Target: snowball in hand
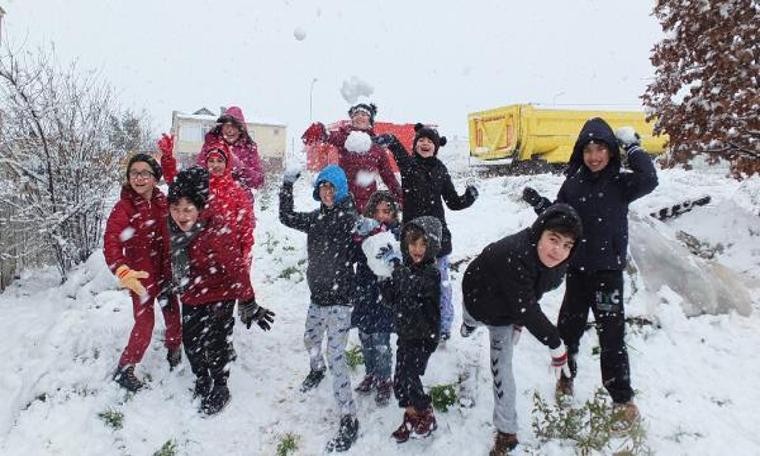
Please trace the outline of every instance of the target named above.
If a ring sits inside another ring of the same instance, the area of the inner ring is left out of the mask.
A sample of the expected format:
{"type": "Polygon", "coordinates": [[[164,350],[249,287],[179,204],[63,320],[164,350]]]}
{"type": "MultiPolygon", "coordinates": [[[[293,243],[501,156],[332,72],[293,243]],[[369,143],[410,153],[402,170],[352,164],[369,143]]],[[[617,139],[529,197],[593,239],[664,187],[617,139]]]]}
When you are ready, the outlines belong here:
{"type": "Polygon", "coordinates": [[[293,34],[296,40],[301,41],[303,41],[306,37],[306,33],[304,29],[300,27],[298,27],[294,29],[293,34]]]}
{"type": "Polygon", "coordinates": [[[370,148],[372,144],[372,140],[370,136],[366,133],[361,131],[352,131],[348,136],[344,144],[347,151],[362,154],[366,153],[370,148]]]}
{"type": "Polygon", "coordinates": [[[390,232],[384,231],[369,237],[362,242],[362,249],[367,259],[367,263],[372,272],[379,277],[391,277],[393,270],[393,265],[388,263],[377,257],[381,248],[387,246],[388,244],[392,245],[394,250],[400,251],[400,246],[394,235],[390,232]]]}

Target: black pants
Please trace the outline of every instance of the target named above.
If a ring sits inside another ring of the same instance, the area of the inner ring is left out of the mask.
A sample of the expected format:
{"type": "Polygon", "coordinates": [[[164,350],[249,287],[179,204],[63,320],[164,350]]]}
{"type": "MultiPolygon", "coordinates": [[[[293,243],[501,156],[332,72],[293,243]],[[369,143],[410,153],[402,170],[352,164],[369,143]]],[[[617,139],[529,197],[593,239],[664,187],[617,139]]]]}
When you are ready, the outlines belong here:
{"type": "Polygon", "coordinates": [[[186,354],[194,374],[199,378],[212,378],[215,384],[225,384],[229,375],[228,364],[229,360],[228,340],[231,339],[234,322],[234,300],[197,306],[182,305],[183,316],[183,342],[186,354]]]}
{"type": "Polygon", "coordinates": [[[405,340],[399,339],[397,343],[396,364],[394,378],[394,391],[400,407],[407,407],[412,406],[416,409],[421,411],[431,407],[431,397],[424,391],[421,379],[425,372],[428,360],[437,347],[437,341],[423,339],[405,340]]]}
{"type": "Polygon", "coordinates": [[[624,339],[625,329],[623,298],[623,271],[600,271],[592,273],[585,273],[576,269],[570,269],[567,274],[565,295],[559,312],[558,329],[568,351],[572,373],[575,377],[577,368],[575,361],[579,348],[579,343],[585,329],[590,308],[594,314],[601,352],[600,357],[603,384],[615,403],[628,402],[634,395],[630,384],[630,372],[628,355],[624,339]]]}

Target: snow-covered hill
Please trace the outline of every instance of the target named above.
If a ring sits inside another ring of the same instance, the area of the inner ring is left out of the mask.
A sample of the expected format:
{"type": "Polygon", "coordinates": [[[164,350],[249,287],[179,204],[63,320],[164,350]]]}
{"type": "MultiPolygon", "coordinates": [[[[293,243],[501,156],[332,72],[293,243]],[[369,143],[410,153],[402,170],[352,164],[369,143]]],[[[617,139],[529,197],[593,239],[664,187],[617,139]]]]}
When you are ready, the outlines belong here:
{"type": "MultiPolygon", "coordinates": [[[[152,347],[136,372],[150,377],[150,388],[128,398],[110,379],[132,323],[131,304],[125,292],[118,290],[99,253],[72,273],[68,282],[59,287],[54,270],[30,272],[0,296],[0,334],[3,340],[0,379],[0,453],[7,455],[149,455],[171,440],[182,455],[273,455],[282,435],[289,433],[300,435],[298,454],[319,454],[338,425],[328,381],[306,396],[297,390],[309,367],[301,339],[309,294],[305,280],[305,236],[278,224],[276,193],[260,194],[253,277],[259,302],[278,313],[271,333],[235,326],[235,344],[239,358],[231,367],[231,404],[217,416],[204,419],[191,399],[192,375],[185,359],[179,371],[169,372],[161,342],[163,322],[158,318],[152,347]],[[114,430],[98,414],[122,415],[122,427],[114,430]]],[[[629,293],[628,315],[651,318],[657,324],[628,332],[633,382],[647,429],[648,445],[658,454],[760,454],[760,436],[757,432],[760,403],[758,348],[760,344],[760,183],[757,178],[741,183],[725,178],[725,169],[707,168],[689,172],[678,170],[661,171],[659,189],[632,206],[641,215],[683,199],[711,194],[713,203],[658,227],[665,233],[680,229],[712,245],[723,244],[717,259],[740,274],[741,280],[751,291],[753,313],[747,318],[734,313],[687,318],[671,290],[629,293]]],[[[373,455],[410,454],[487,454],[492,442],[490,373],[484,367],[478,375],[477,406],[438,414],[439,429],[431,439],[398,445],[388,435],[400,423],[401,411],[394,405],[379,410],[371,398],[358,397],[360,436],[350,454],[373,455]]],[[[548,196],[555,194],[563,178],[555,175],[491,178],[479,182],[481,197],[471,209],[447,214],[454,237],[453,263],[473,257],[488,243],[528,225],[536,216],[518,197],[527,183],[548,196]]],[[[526,334],[515,353],[521,445],[517,454],[572,455],[571,448],[556,441],[541,445],[530,429],[533,390],[551,398],[555,384],[548,370],[549,350],[526,334]]],[[[466,341],[456,336],[432,357],[424,383],[428,385],[456,382],[464,360],[477,359],[486,367],[488,338],[482,330],[466,341]]],[[[576,388],[578,402],[591,397],[600,384],[598,358],[591,354],[596,338],[591,332],[583,339],[576,388]]],[[[314,208],[305,178],[296,185],[297,210],[314,208]]],[[[551,319],[556,318],[563,288],[544,296],[543,305],[551,319]]],[[[453,275],[456,302],[460,302],[462,265],[453,275]]],[[[363,373],[360,366],[353,376],[357,383],[363,373]]],[[[458,177],[458,188],[463,188],[466,175],[458,177]]],[[[349,346],[358,344],[358,337],[352,333],[349,346]]],[[[462,319],[457,308],[456,328],[462,319]]]]}

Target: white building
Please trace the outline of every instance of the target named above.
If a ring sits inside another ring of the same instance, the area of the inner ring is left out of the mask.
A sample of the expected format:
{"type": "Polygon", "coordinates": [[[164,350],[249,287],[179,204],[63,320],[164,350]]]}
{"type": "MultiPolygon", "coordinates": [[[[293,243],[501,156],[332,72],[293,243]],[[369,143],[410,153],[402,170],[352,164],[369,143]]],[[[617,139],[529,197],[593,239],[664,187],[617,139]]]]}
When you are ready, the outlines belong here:
{"type": "MultiPolygon", "coordinates": [[[[187,114],[177,111],[173,111],[171,133],[175,135],[175,154],[181,167],[185,167],[195,163],[195,158],[203,146],[205,134],[217,125],[216,120],[220,117],[204,107],[192,114],[187,114]]],[[[281,123],[248,118],[246,123],[249,134],[258,146],[258,151],[266,170],[277,169],[281,168],[286,153],[286,126],[281,123]]],[[[225,108],[221,108],[219,112],[224,112],[225,108]]]]}

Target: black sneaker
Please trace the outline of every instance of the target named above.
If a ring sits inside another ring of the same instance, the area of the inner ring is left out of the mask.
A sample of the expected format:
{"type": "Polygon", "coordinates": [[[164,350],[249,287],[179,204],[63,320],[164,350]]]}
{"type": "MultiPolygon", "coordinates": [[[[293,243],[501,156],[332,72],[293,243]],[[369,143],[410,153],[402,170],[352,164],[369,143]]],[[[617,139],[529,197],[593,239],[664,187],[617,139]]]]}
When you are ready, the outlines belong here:
{"type": "Polygon", "coordinates": [[[325,368],[316,370],[312,369],[305,379],[301,385],[301,392],[306,392],[312,389],[317,387],[323,379],[325,375],[325,368]]]}
{"type": "Polygon", "coordinates": [[[204,397],[201,403],[201,410],[207,415],[213,415],[222,411],[229,402],[230,398],[230,394],[227,385],[222,383],[223,384],[216,384],[208,395],[204,397]]]}
{"type": "Polygon", "coordinates": [[[211,377],[196,377],[193,393],[193,398],[206,398],[210,394],[212,387],[213,383],[211,377]]]}
{"type": "Polygon", "coordinates": [[[182,355],[182,351],[180,347],[175,349],[169,349],[167,352],[167,359],[170,369],[170,371],[177,367],[181,363],[182,355]]]}
{"type": "Polygon", "coordinates": [[[339,429],[337,435],[327,443],[326,450],[330,452],[334,451],[339,452],[347,451],[356,440],[358,435],[359,424],[357,418],[352,415],[344,415],[341,420],[339,429]]]}
{"type": "Polygon", "coordinates": [[[113,380],[122,387],[131,392],[135,392],[144,387],[146,385],[134,375],[134,365],[127,365],[127,366],[119,367],[114,374],[113,380]]]}

